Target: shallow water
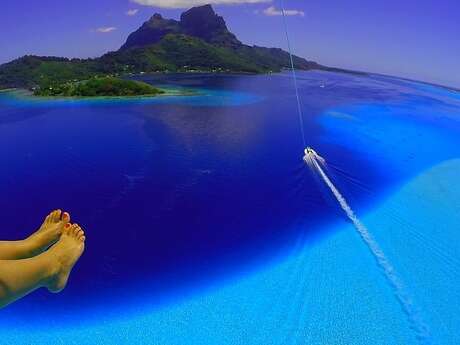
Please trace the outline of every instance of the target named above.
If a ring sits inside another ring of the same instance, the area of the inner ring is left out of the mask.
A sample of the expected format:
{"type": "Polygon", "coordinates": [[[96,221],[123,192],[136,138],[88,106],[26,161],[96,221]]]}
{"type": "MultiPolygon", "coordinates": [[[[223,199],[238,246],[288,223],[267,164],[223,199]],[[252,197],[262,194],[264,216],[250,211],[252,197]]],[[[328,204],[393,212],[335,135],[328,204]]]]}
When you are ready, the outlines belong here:
{"type": "MultiPolygon", "coordinates": [[[[20,238],[38,226],[44,214],[55,207],[66,209],[88,232],[88,246],[65,291],[57,296],[39,291],[0,313],[2,336],[16,344],[76,343],[98,343],[209,344],[318,344],[417,343],[414,332],[371,255],[350,226],[328,191],[305,166],[292,81],[288,74],[265,76],[170,75],[165,77],[144,76],[145,81],[201,90],[198,96],[163,97],[158,99],[33,101],[10,94],[0,94],[0,206],[6,216],[0,222],[4,239],[20,238]],[[49,326],[57,326],[59,331],[49,331],[49,326]]],[[[430,327],[433,344],[454,344],[459,338],[455,308],[459,301],[458,275],[460,255],[454,243],[458,242],[458,195],[454,159],[460,157],[460,99],[456,93],[433,86],[378,76],[366,77],[310,71],[299,75],[308,144],[328,160],[330,177],[369,228],[410,290],[430,327]]]]}

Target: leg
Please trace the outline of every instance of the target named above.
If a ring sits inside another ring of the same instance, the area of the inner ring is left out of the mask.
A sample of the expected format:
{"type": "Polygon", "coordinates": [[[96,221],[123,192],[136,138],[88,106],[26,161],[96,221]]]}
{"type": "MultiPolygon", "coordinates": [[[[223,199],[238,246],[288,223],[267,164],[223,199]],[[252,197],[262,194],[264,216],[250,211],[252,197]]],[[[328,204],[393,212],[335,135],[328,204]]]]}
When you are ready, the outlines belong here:
{"type": "Polygon", "coordinates": [[[56,266],[52,261],[49,255],[43,254],[32,258],[20,260],[0,260],[0,308],[5,306],[41,287],[46,286],[47,282],[56,272],[56,266]]]}
{"type": "Polygon", "coordinates": [[[57,240],[62,232],[63,226],[70,221],[70,216],[67,212],[62,213],[61,210],[57,210],[50,213],[46,218],[39,230],[24,240],[16,241],[0,241],[0,260],[17,260],[32,257],[41,253],[57,240]]]}
{"type": "Polygon", "coordinates": [[[52,292],[60,292],[65,286],[72,268],[83,252],[85,238],[84,233],[78,225],[74,224],[73,226],[67,225],[59,241],[47,251],[35,257],[21,260],[0,260],[0,308],[5,306],[21,298],[35,290],[41,287],[46,287],[52,292]]]}

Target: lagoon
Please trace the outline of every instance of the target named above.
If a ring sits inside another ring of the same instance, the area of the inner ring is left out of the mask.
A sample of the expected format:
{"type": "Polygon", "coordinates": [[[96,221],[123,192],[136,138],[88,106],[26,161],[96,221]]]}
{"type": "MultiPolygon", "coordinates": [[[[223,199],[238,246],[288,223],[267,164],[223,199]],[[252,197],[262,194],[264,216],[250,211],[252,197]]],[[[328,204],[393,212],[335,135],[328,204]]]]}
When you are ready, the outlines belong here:
{"type": "MultiPolygon", "coordinates": [[[[144,75],[141,80],[161,87],[191,91],[190,95],[127,99],[41,100],[0,92],[0,206],[5,216],[0,222],[3,239],[19,238],[36,228],[47,211],[58,207],[69,211],[87,230],[87,249],[76,268],[65,291],[58,296],[39,291],[10,307],[0,316],[0,332],[5,339],[16,344],[76,343],[127,344],[361,344],[418,343],[407,319],[372,257],[324,186],[305,166],[292,80],[288,73],[254,76],[194,74],[144,75]]],[[[435,344],[454,344],[459,337],[458,316],[460,257],[457,229],[460,191],[456,187],[460,153],[460,98],[457,92],[436,86],[376,75],[362,76],[324,72],[300,72],[299,79],[308,145],[327,159],[331,179],[375,237],[406,284],[430,331],[430,341],[435,344]]]]}

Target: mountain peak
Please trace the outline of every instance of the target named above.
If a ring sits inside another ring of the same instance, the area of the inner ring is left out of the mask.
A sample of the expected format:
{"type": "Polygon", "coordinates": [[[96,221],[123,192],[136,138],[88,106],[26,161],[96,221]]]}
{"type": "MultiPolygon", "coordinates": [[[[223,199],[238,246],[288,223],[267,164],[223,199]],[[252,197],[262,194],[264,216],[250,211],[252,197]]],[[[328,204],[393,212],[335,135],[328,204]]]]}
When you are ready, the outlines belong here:
{"type": "Polygon", "coordinates": [[[217,16],[211,4],[207,4],[205,5],[193,7],[186,11],[182,13],[181,18],[182,19],[185,15],[185,17],[190,16],[206,17],[217,16]]]}
{"type": "Polygon", "coordinates": [[[211,5],[202,5],[204,6],[195,7],[188,10],[181,15],[180,25],[184,33],[188,35],[200,38],[209,43],[225,46],[237,46],[242,44],[228,29],[224,19],[221,16],[217,15],[211,5]]]}
{"type": "Polygon", "coordinates": [[[126,49],[145,46],[157,43],[168,34],[182,34],[198,38],[212,44],[227,47],[237,47],[242,44],[228,29],[224,19],[215,12],[212,6],[208,4],[202,6],[194,7],[181,14],[180,21],[169,19],[164,19],[161,14],[156,13],[136,31],[130,34],[126,42],[121,49],[126,49]]]}
{"type": "Polygon", "coordinates": [[[155,13],[150,19],[149,21],[163,20],[163,18],[161,14],[159,13],[155,13]]]}
{"type": "Polygon", "coordinates": [[[142,26],[134,32],[130,34],[125,44],[120,49],[126,49],[145,46],[157,43],[165,36],[172,33],[180,33],[179,22],[175,20],[171,19],[164,19],[161,14],[155,13],[148,21],[144,22],[142,26]]]}

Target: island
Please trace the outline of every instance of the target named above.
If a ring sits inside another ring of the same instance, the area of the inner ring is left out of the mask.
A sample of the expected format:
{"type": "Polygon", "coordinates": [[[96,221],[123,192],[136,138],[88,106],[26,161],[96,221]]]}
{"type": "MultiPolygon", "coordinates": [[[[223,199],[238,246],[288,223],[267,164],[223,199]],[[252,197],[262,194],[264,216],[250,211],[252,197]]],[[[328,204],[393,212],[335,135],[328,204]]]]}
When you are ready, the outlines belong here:
{"type": "Polygon", "coordinates": [[[55,97],[116,97],[139,96],[156,96],[165,92],[148,84],[143,82],[132,80],[128,80],[112,77],[93,77],[88,80],[77,82],[69,82],[53,86],[36,88],[34,91],[34,95],[38,96],[55,97]]]}
{"type": "MultiPolygon", "coordinates": [[[[146,85],[122,80],[138,74],[153,73],[169,73],[173,72],[188,73],[206,72],[217,73],[249,73],[253,74],[279,72],[292,66],[289,53],[281,49],[246,45],[228,30],[224,19],[216,14],[211,4],[192,8],[181,15],[180,20],[166,19],[156,13],[137,30],[131,33],[120,49],[93,59],[72,59],[57,57],[46,57],[27,55],[0,66],[0,89],[16,88],[33,90],[35,95],[46,96],[89,96],[136,95],[141,94],[156,95],[160,93],[156,88],[149,89],[146,85]]],[[[324,66],[297,56],[293,56],[293,62],[296,69],[303,70],[320,70],[351,73],[347,71],[324,66]]]]}

